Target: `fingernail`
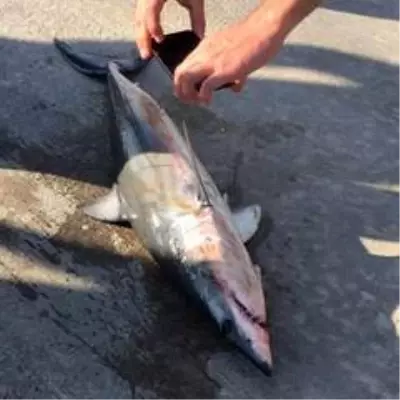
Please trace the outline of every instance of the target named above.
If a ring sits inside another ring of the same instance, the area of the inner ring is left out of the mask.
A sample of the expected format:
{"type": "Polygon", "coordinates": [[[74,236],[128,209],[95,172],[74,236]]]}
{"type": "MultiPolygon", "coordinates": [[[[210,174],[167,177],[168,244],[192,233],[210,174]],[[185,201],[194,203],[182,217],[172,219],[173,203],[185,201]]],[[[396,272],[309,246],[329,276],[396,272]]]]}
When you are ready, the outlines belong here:
{"type": "Polygon", "coordinates": [[[148,50],[142,50],[141,53],[141,57],[142,59],[146,59],[150,58],[151,54],[148,50]]]}

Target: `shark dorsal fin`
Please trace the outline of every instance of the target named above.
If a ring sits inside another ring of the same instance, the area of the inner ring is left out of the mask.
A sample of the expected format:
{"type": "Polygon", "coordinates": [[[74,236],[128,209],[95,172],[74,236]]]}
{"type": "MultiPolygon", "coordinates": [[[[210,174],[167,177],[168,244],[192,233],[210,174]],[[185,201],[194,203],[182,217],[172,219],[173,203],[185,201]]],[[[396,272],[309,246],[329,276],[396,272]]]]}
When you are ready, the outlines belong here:
{"type": "Polygon", "coordinates": [[[199,183],[199,186],[201,190],[202,197],[201,199],[202,203],[202,207],[211,207],[211,203],[208,195],[206,187],[202,179],[198,166],[197,159],[191,144],[186,123],[187,122],[183,121],[182,126],[183,135],[188,147],[189,151],[189,157],[195,174],[199,183]]]}

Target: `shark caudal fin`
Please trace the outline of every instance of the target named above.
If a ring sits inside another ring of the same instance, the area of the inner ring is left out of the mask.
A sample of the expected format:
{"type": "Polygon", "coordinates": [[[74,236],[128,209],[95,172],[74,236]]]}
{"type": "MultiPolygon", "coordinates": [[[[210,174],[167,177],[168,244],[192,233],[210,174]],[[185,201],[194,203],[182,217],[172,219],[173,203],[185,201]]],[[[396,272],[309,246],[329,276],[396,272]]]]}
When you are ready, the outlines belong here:
{"type": "Polygon", "coordinates": [[[66,61],[76,70],[84,75],[102,80],[106,80],[108,72],[108,65],[111,61],[115,63],[121,73],[136,73],[138,72],[147,65],[148,61],[141,59],[139,55],[133,57],[129,59],[119,59],[119,60],[109,56],[102,56],[84,52],[80,53],[75,52],[69,44],[56,38],[54,40],[54,45],[66,61]]]}

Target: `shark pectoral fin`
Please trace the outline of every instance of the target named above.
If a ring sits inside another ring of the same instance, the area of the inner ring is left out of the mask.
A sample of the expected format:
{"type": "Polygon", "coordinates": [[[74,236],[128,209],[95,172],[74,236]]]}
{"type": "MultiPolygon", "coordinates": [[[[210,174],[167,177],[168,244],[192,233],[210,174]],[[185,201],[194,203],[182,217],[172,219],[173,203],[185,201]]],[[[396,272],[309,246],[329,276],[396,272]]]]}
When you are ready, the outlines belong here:
{"type": "Polygon", "coordinates": [[[232,211],[233,222],[244,244],[248,241],[254,236],[258,229],[261,221],[262,216],[261,205],[255,204],[236,210],[232,211]]]}
{"type": "Polygon", "coordinates": [[[256,275],[259,280],[261,281],[262,279],[261,267],[257,264],[253,264],[253,267],[256,275]]]}
{"type": "Polygon", "coordinates": [[[99,198],[93,203],[84,207],[83,212],[87,215],[93,218],[98,220],[111,222],[124,221],[128,219],[127,215],[123,212],[121,202],[118,193],[116,184],[114,185],[110,191],[104,196],[99,198]]]}

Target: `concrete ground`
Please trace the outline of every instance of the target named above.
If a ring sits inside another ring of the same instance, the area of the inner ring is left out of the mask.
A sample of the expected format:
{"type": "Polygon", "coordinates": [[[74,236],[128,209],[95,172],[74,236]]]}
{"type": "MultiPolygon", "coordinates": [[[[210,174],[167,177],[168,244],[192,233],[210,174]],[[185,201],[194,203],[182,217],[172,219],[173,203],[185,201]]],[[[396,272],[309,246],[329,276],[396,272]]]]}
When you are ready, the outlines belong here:
{"type": "MultiPolygon", "coordinates": [[[[130,1],[71,0],[67,2],[48,0],[8,0],[0,5],[0,398],[232,398],[398,398],[398,256],[398,55],[398,1],[329,1],[292,33],[284,49],[272,63],[252,75],[244,92],[237,96],[228,91],[219,93],[209,110],[186,108],[166,99],[163,105],[177,118],[187,118],[196,152],[221,186],[229,180],[239,147],[245,154],[240,176],[245,202],[258,201],[271,218],[270,231],[256,252],[269,305],[276,368],[273,378],[264,377],[250,362],[218,335],[212,324],[170,284],[148,260],[132,229],[98,223],[83,216],[79,207],[110,187],[112,164],[108,144],[105,87],[76,73],[63,61],[50,43],[54,36],[78,41],[77,46],[95,52],[127,54],[132,46],[132,5],[130,1]]],[[[238,17],[256,5],[256,1],[207,1],[209,32],[238,17]]],[[[169,31],[187,26],[186,14],[172,4],[164,15],[169,31]]]]}

